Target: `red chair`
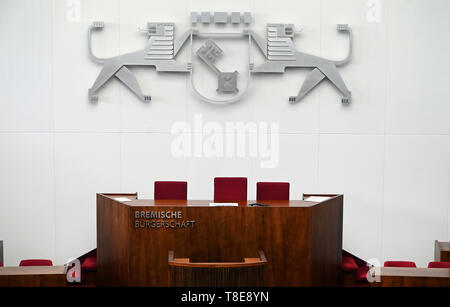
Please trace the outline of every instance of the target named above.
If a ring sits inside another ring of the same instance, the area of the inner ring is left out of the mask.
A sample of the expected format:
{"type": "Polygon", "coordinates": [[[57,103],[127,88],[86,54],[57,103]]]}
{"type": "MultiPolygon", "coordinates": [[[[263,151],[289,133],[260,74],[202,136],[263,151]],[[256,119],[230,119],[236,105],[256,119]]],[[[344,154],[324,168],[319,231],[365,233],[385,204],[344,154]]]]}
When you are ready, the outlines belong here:
{"type": "Polygon", "coordinates": [[[445,268],[450,269],[450,262],[431,262],[428,264],[428,268],[445,268]]]}
{"type": "Polygon", "coordinates": [[[282,182],[257,182],[257,201],[264,200],[289,200],[289,194],[290,184],[282,182]]]}
{"type": "Polygon", "coordinates": [[[53,266],[53,264],[51,260],[37,259],[32,259],[28,260],[22,260],[19,265],[19,266],[23,267],[24,266],[53,266]]]}
{"type": "Polygon", "coordinates": [[[358,270],[358,266],[352,256],[345,252],[343,252],[342,259],[342,270],[346,272],[355,272],[358,270]]]}
{"type": "Polygon", "coordinates": [[[369,267],[368,267],[366,262],[355,256],[346,251],[343,250],[342,257],[342,269],[345,273],[346,272],[354,273],[354,281],[359,282],[368,282],[367,277],[367,272],[369,271],[369,267]]]}
{"type": "Polygon", "coordinates": [[[225,178],[214,178],[214,201],[234,202],[241,201],[247,201],[247,178],[225,178]]]}
{"type": "Polygon", "coordinates": [[[156,181],[154,184],[154,200],[187,200],[187,182],[167,181],[156,181]]]}
{"type": "Polygon", "coordinates": [[[96,281],[97,271],[97,259],[96,255],[92,256],[88,256],[83,262],[81,266],[81,278],[84,282],[86,284],[91,285],[95,285],[96,281]]]}
{"type": "Polygon", "coordinates": [[[82,269],[89,271],[96,271],[97,269],[97,258],[93,256],[87,258],[86,259],[82,264],[82,269]]]}
{"type": "Polygon", "coordinates": [[[3,267],[3,264],[0,260],[0,267],[3,267]]]}
{"type": "Polygon", "coordinates": [[[360,282],[368,282],[367,278],[367,274],[370,268],[367,266],[360,266],[355,273],[355,281],[360,282]]]}
{"type": "Polygon", "coordinates": [[[416,268],[416,264],[414,262],[402,261],[387,261],[384,263],[384,267],[390,267],[407,268],[416,268]]]}
{"type": "MultiPolygon", "coordinates": [[[[80,270],[81,278],[81,283],[74,283],[69,286],[73,287],[84,286],[89,286],[94,283],[96,279],[97,263],[97,249],[94,249],[83,255],[77,258],[81,264],[81,272],[80,270]],[[85,284],[88,283],[89,285],[85,284]]],[[[78,272],[74,271],[71,277],[75,277],[78,272]]]]}

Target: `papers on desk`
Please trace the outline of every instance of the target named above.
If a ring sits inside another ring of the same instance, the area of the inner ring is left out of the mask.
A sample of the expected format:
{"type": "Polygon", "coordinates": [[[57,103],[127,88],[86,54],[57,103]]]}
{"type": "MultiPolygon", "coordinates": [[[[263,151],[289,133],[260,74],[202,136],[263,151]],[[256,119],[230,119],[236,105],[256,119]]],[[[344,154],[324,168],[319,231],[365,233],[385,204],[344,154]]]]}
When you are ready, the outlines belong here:
{"type": "Polygon", "coordinates": [[[210,203],[209,205],[212,207],[237,207],[240,205],[237,203],[210,203]]]}
{"type": "Polygon", "coordinates": [[[114,198],[114,200],[121,202],[129,202],[133,200],[123,197],[117,197],[119,198],[114,198]]]}
{"type": "Polygon", "coordinates": [[[332,197],[320,196],[311,196],[305,199],[304,200],[304,201],[313,202],[319,202],[317,203],[323,202],[330,199],[332,197]]]}

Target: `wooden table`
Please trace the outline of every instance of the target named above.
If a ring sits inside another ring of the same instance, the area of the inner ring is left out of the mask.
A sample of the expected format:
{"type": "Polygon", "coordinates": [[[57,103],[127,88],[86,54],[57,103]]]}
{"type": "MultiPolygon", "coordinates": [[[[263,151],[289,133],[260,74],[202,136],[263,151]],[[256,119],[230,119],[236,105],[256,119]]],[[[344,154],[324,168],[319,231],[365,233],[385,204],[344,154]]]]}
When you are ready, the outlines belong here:
{"type": "Polygon", "coordinates": [[[67,284],[66,275],[64,272],[64,266],[41,266],[33,267],[0,267],[0,287],[65,287],[67,284]]]}
{"type": "Polygon", "coordinates": [[[263,250],[267,258],[265,276],[265,286],[339,286],[341,279],[343,195],[333,195],[327,200],[322,202],[290,201],[259,201],[271,207],[250,207],[251,201],[240,202],[238,207],[209,207],[210,201],[171,201],[137,200],[137,194],[97,194],[97,242],[98,284],[106,286],[169,286],[169,269],[167,258],[169,250],[194,262],[240,262],[244,257],[257,259],[259,250],[263,250]],[[163,213],[169,215],[170,219],[151,217],[163,213]],[[120,197],[128,197],[131,201],[116,200],[120,197]]]}
{"type": "Polygon", "coordinates": [[[444,269],[412,268],[405,268],[383,267],[380,270],[381,283],[372,283],[371,286],[380,287],[450,287],[450,269],[444,269]]]}

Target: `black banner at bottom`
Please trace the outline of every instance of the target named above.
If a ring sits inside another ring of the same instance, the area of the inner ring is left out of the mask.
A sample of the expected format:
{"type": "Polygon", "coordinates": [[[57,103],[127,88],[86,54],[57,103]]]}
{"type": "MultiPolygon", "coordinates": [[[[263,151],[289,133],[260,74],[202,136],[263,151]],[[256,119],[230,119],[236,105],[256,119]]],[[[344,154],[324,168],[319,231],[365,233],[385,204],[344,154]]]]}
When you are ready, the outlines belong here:
{"type": "Polygon", "coordinates": [[[233,306],[258,305],[265,306],[309,306],[313,304],[321,304],[329,302],[333,304],[342,303],[349,305],[357,305],[373,303],[382,305],[397,302],[405,304],[408,300],[415,301],[422,296],[428,298],[432,297],[434,301],[442,299],[448,303],[448,288],[131,288],[70,287],[66,288],[0,288],[0,295],[4,301],[9,295],[13,301],[31,299],[35,302],[41,300],[50,303],[49,298],[58,292],[64,297],[70,298],[77,302],[80,298],[82,302],[97,303],[105,303],[112,300],[123,301],[128,307],[138,303],[143,306],[156,306],[160,305],[169,306],[175,305],[180,306],[186,305],[233,306]]]}

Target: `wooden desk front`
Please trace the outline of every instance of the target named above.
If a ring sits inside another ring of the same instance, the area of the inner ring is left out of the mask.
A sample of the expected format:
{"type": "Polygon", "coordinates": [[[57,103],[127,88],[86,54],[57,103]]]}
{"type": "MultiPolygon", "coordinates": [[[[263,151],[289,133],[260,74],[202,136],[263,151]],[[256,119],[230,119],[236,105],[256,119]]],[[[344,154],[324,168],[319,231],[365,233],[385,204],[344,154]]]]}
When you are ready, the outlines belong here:
{"type": "Polygon", "coordinates": [[[66,275],[64,272],[64,266],[41,266],[37,267],[0,267],[0,287],[65,287],[67,284],[66,275]]]}
{"type": "Polygon", "coordinates": [[[265,286],[339,286],[341,278],[343,196],[337,195],[326,201],[320,203],[300,201],[265,201],[272,207],[248,207],[251,201],[239,203],[239,207],[209,207],[210,201],[170,201],[136,200],[136,194],[97,194],[97,244],[98,284],[106,286],[169,286],[169,268],[167,259],[168,251],[172,250],[178,255],[189,258],[193,262],[239,262],[246,258],[257,258],[259,250],[263,250],[267,258],[265,286]],[[181,228],[136,228],[136,212],[181,212],[182,218],[177,221],[196,221],[193,225],[181,228]],[[129,202],[122,202],[115,199],[119,197],[134,198],[129,202]]]}

